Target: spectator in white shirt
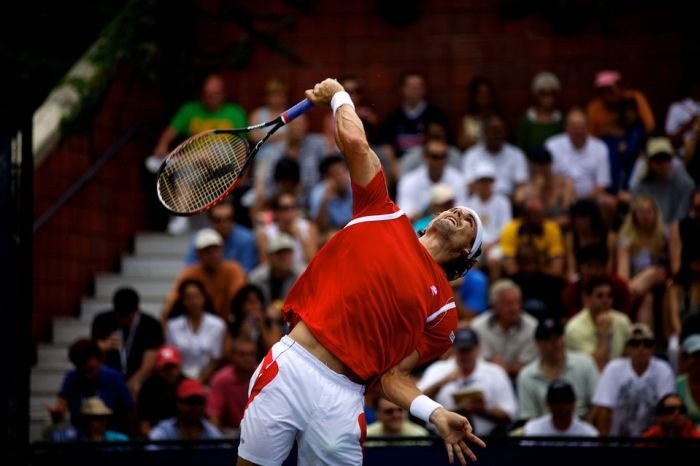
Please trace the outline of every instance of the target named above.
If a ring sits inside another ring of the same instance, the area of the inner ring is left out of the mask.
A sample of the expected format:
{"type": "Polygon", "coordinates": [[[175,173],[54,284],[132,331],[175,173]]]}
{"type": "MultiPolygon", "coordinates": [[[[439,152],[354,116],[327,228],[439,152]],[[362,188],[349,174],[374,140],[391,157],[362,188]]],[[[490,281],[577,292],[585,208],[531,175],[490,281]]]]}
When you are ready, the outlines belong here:
{"type": "Polygon", "coordinates": [[[497,173],[495,184],[495,191],[513,199],[518,200],[520,196],[519,191],[529,179],[529,170],[525,155],[519,148],[506,142],[506,129],[503,119],[497,115],[491,115],[484,120],[484,140],[465,152],[462,165],[462,171],[469,185],[475,180],[474,175],[475,167],[482,162],[487,162],[496,167],[497,173]]]}
{"type": "Polygon", "coordinates": [[[547,389],[546,400],[550,413],[530,420],[523,426],[523,436],[560,436],[593,437],[598,436],[598,431],[590,424],[577,418],[574,413],[576,405],[576,397],[572,386],[564,380],[559,379],[552,382],[547,389]]]}
{"type": "Polygon", "coordinates": [[[431,187],[439,182],[450,186],[456,194],[457,205],[465,205],[466,193],[466,185],[463,177],[459,170],[447,165],[448,145],[444,139],[436,138],[427,139],[423,147],[423,164],[403,176],[399,180],[397,188],[397,204],[408,216],[412,221],[421,217],[429,206],[430,192],[431,187]]]}

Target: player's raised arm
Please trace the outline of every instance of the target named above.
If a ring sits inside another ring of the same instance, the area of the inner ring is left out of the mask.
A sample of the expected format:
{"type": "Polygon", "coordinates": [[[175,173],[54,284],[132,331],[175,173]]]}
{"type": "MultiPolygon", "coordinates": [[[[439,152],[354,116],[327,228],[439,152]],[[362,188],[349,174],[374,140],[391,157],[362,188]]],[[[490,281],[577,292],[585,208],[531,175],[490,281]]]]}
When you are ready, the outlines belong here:
{"type": "Polygon", "coordinates": [[[315,85],[314,88],[306,91],[306,97],[319,107],[332,107],[335,116],[336,143],[346,159],[351,177],[356,183],[363,186],[367,185],[381,168],[381,164],[378,157],[370,147],[366,137],[362,123],[355,111],[352,101],[338,81],[329,78],[315,85]]]}

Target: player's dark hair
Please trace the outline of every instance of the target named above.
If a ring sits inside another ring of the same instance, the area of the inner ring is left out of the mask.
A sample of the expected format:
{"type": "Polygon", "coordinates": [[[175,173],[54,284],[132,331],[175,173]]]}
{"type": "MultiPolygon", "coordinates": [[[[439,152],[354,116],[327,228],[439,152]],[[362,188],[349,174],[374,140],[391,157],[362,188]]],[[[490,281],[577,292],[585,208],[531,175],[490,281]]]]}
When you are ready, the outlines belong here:
{"type": "MultiPolygon", "coordinates": [[[[452,281],[463,276],[478,262],[477,258],[481,255],[482,251],[481,246],[479,248],[471,259],[466,252],[461,253],[458,257],[441,265],[441,267],[445,273],[448,281],[452,281]]],[[[417,232],[419,237],[422,237],[427,230],[422,229],[417,232]]]]}

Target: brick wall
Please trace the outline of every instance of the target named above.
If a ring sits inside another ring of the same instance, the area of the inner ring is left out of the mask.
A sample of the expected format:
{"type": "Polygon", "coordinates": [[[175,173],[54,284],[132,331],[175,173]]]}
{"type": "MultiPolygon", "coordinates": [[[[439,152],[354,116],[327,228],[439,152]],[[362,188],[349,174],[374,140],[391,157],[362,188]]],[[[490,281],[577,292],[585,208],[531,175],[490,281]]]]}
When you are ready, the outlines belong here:
{"type": "MultiPolygon", "coordinates": [[[[669,102],[683,95],[683,69],[689,58],[700,57],[700,40],[691,18],[681,11],[663,10],[659,2],[562,2],[583,8],[580,15],[583,19],[574,35],[554,31],[562,12],[522,12],[522,5],[553,6],[561,2],[525,2],[489,0],[468,1],[438,0],[392,2],[403,7],[415,3],[420,13],[419,19],[406,27],[394,27],[378,17],[378,5],[389,1],[270,1],[244,3],[254,12],[268,15],[254,24],[263,30],[275,24],[270,15],[292,16],[296,21],[279,37],[301,57],[303,64],[295,64],[258,44],[246,70],[224,70],[234,100],[251,109],[261,104],[265,79],[276,76],[290,83],[290,99],[300,99],[305,88],[325,77],[353,73],[366,78],[366,99],[383,116],[397,103],[396,82],[401,70],[420,69],[428,75],[431,99],[449,113],[454,125],[466,109],[466,85],[476,73],[491,77],[496,84],[507,120],[512,126],[530,101],[529,83],[534,73],[546,69],[557,73],[563,84],[563,105],[585,104],[592,96],[591,80],[596,70],[606,67],[619,68],[628,84],[646,92],[658,118],[663,118],[669,102]],[[292,4],[313,5],[309,12],[294,8],[292,4]],[[519,7],[520,14],[505,7],[509,3],[519,7]]],[[[45,340],[51,315],[72,315],[81,297],[89,293],[94,272],[112,269],[119,257],[129,249],[133,231],[151,226],[145,207],[146,196],[140,184],[139,165],[153,146],[159,130],[182,100],[198,95],[195,82],[168,87],[190,88],[189,94],[164,100],[163,86],[134,82],[128,70],[121,72],[109,90],[104,108],[97,113],[90,137],[84,133],[71,136],[52,152],[36,174],[36,214],[43,212],[91,163],[88,141],[92,140],[99,155],[133,123],[141,123],[144,131],[101,170],[98,176],[35,236],[34,320],[35,338],[45,340]]],[[[210,13],[197,18],[197,51],[202,56],[210,56],[246,35],[238,26],[216,14],[228,3],[214,0],[198,0],[201,10],[210,13]]],[[[311,112],[312,123],[318,130],[323,112],[311,112]]],[[[193,71],[205,59],[192,56],[193,71]]],[[[172,77],[160,77],[161,84],[172,77]]]]}

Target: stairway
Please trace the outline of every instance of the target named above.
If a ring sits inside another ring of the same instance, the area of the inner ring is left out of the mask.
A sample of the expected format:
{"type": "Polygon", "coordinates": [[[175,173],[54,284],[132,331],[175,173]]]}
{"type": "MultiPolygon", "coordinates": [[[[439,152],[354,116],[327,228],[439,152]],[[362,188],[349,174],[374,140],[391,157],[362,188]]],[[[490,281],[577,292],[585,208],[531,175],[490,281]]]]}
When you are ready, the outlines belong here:
{"type": "Polygon", "coordinates": [[[111,298],[115,290],[122,286],[131,286],[139,293],[141,300],[141,310],[158,318],[163,301],[174,279],[184,266],[184,257],[186,253],[190,237],[189,233],[182,236],[173,236],[161,233],[143,232],[135,236],[134,254],[123,257],[121,261],[121,272],[117,274],[100,273],[95,278],[95,296],[82,299],[79,318],[54,318],[52,323],[53,329],[53,342],[39,345],[37,351],[37,365],[31,369],[30,392],[30,442],[41,440],[43,431],[50,419],[45,406],[54,403],[64,375],[72,366],[68,360],[68,346],[78,338],[89,336],[92,319],[98,313],[111,308],[111,298]]]}

